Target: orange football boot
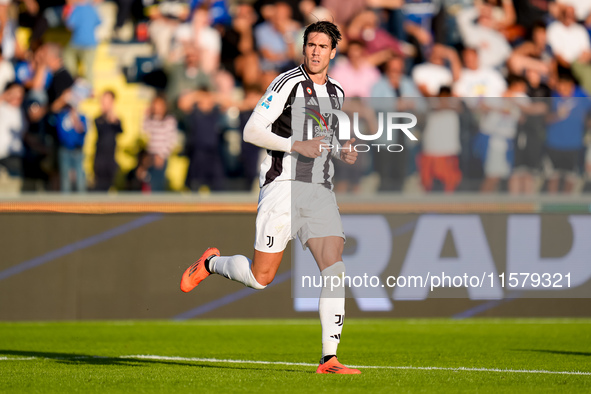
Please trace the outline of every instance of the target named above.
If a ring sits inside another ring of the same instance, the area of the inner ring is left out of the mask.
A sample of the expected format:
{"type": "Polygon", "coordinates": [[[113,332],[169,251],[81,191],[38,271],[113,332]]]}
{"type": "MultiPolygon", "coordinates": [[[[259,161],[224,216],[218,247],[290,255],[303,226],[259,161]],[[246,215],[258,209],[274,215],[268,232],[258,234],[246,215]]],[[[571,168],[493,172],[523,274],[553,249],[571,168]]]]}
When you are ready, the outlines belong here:
{"type": "Polygon", "coordinates": [[[361,370],[349,368],[345,366],[338,361],[336,355],[324,363],[319,365],[318,370],[317,368],[316,373],[323,374],[361,374],[361,370]]]}
{"type": "Polygon", "coordinates": [[[181,280],[180,287],[183,292],[189,292],[194,288],[203,280],[211,274],[206,270],[204,263],[206,259],[212,256],[220,256],[220,251],[216,248],[208,248],[199,259],[188,268],[184,272],[181,280]]]}

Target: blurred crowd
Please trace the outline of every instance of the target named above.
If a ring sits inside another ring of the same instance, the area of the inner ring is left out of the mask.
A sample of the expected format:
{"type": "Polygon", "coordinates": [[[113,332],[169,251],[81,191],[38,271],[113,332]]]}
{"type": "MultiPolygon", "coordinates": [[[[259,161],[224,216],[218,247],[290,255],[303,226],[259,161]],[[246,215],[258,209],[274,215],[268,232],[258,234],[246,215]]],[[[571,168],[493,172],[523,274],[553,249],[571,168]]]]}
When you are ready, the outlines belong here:
{"type": "Polygon", "coordinates": [[[118,135],[127,132],[117,113],[117,92],[93,90],[97,77],[93,69],[100,40],[96,33],[102,22],[100,9],[107,0],[0,0],[0,182],[17,181],[21,191],[87,191],[128,190],[148,192],[169,190],[166,169],[172,154],[188,157],[185,190],[251,190],[257,179],[261,150],[241,141],[242,129],[267,86],[280,73],[302,63],[303,29],[312,22],[326,19],[337,24],[344,35],[328,73],[342,85],[347,97],[345,111],[358,114],[367,133],[377,132],[380,112],[410,112],[417,115],[416,142],[401,134],[392,141],[403,149],[397,153],[373,150],[360,155],[359,165],[348,167],[338,163],[336,183],[337,192],[390,191],[505,191],[517,194],[586,191],[591,165],[591,142],[588,138],[591,84],[591,0],[136,0],[117,0],[113,31],[109,36],[108,45],[152,44],[150,67],[138,67],[128,81],[153,87],[154,96],[140,126],[144,144],[137,149],[137,166],[123,174],[115,158],[118,135]],[[83,167],[85,135],[92,124],[97,132],[92,181],[88,180],[83,167]],[[101,115],[90,119],[79,106],[90,97],[100,101],[101,115]],[[68,45],[62,46],[47,39],[50,29],[65,29],[71,33],[68,45]],[[17,39],[19,29],[30,31],[27,42],[17,39]]]}

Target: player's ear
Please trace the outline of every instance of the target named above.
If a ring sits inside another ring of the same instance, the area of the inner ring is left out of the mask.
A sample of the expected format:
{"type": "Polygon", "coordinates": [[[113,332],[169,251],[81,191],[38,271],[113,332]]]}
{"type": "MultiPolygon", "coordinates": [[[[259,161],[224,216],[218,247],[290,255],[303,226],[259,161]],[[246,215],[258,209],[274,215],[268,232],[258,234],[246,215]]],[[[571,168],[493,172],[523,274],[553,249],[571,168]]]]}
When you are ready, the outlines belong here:
{"type": "Polygon", "coordinates": [[[334,48],[331,50],[330,59],[334,59],[336,55],[336,48],[334,48]]]}

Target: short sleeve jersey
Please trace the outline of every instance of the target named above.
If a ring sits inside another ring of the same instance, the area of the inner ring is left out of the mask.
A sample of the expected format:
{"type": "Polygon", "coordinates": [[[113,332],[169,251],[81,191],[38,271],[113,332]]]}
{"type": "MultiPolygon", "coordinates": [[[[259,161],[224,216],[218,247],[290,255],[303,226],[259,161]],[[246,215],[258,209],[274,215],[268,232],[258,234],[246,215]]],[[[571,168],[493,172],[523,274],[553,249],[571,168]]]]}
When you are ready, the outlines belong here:
{"type": "MultiPolygon", "coordinates": [[[[338,145],[338,118],[330,111],[335,110],[341,110],[344,98],[344,92],[340,84],[335,80],[327,76],[327,82],[323,85],[315,84],[310,78],[303,65],[301,65],[278,76],[269,86],[266,92],[257,104],[254,111],[272,123],[271,130],[274,134],[284,138],[292,137],[292,141],[303,141],[323,135],[325,144],[338,145]]],[[[294,152],[290,153],[269,150],[261,166],[260,179],[261,187],[275,181],[293,180],[311,183],[321,184],[332,190],[332,179],[334,172],[334,166],[332,162],[332,153],[323,150],[322,155],[314,159],[306,157],[294,152]]]]}

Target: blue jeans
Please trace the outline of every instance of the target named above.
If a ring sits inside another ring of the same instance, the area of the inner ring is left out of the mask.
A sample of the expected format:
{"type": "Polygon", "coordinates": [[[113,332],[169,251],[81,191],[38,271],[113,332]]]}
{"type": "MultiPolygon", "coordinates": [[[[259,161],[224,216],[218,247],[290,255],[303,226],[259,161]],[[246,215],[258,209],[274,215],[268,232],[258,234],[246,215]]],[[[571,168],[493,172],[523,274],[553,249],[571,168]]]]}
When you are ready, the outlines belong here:
{"type": "Polygon", "coordinates": [[[71,149],[60,147],[59,150],[59,164],[61,187],[61,192],[68,193],[72,191],[71,184],[72,184],[70,176],[71,172],[74,171],[76,175],[76,188],[78,192],[86,192],[86,181],[83,166],[83,153],[81,148],[71,149]]]}
{"type": "Polygon", "coordinates": [[[161,192],[166,190],[166,180],[165,173],[167,165],[167,161],[165,161],[163,166],[160,170],[153,165],[147,170],[150,175],[150,179],[149,184],[150,182],[151,191],[156,192],[161,192]]]}

